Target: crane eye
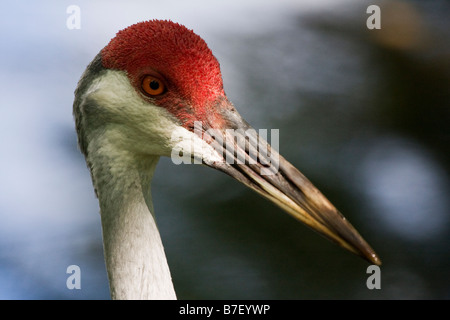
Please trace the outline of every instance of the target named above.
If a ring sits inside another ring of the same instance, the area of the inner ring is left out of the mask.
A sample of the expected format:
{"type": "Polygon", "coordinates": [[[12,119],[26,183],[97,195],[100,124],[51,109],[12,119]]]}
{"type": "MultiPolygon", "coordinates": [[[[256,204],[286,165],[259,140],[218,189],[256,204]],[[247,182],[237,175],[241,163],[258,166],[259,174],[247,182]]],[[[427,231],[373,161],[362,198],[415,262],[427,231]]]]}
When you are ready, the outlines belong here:
{"type": "Polygon", "coordinates": [[[146,75],[143,79],[141,85],[142,88],[145,93],[151,96],[156,96],[162,94],[165,90],[165,86],[163,82],[158,78],[150,75],[146,75]]]}

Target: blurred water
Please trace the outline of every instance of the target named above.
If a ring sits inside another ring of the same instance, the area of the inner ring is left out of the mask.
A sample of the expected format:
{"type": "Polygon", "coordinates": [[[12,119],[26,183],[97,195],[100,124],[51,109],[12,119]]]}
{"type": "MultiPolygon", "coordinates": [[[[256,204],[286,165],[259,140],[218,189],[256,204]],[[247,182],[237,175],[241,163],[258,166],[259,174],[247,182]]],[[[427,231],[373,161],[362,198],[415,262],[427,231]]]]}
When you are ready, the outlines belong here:
{"type": "Polygon", "coordinates": [[[308,176],[360,231],[382,257],[382,290],[367,290],[367,263],[321,238],[252,192],[218,172],[198,166],[174,166],[169,159],[161,159],[153,184],[154,206],[179,298],[224,298],[285,299],[316,298],[413,299],[450,298],[449,208],[449,89],[450,80],[448,19],[449,5],[442,0],[429,3],[392,1],[394,6],[382,5],[386,26],[382,33],[365,28],[367,1],[284,1],[273,2],[250,1],[246,2],[167,1],[163,4],[149,1],[115,3],[78,1],[82,19],[80,30],[67,30],[66,23],[68,2],[58,3],[44,1],[34,4],[15,3],[2,10],[1,49],[0,187],[0,299],[107,299],[109,295],[103,260],[98,206],[84,160],[77,149],[72,113],[73,91],[86,65],[117,31],[138,21],[156,18],[169,18],[191,27],[206,40],[221,63],[226,93],[254,128],[280,128],[280,152],[308,176]],[[68,290],[66,268],[72,264],[80,265],[82,272],[82,290],[68,290]],[[390,31],[407,34],[412,30],[421,37],[403,37],[410,42],[392,42],[390,31]],[[388,22],[390,14],[400,19],[388,22]]]}

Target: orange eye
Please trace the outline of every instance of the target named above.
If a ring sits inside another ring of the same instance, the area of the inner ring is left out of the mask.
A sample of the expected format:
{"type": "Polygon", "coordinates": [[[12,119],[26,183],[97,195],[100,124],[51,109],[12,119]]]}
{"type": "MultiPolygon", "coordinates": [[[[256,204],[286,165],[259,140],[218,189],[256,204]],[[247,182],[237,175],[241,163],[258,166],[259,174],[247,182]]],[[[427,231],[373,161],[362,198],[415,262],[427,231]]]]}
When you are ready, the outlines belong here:
{"type": "Polygon", "coordinates": [[[165,89],[165,86],[163,82],[159,79],[155,77],[150,75],[147,75],[143,78],[141,86],[145,93],[146,93],[151,96],[155,96],[159,95],[163,93],[165,89]]]}

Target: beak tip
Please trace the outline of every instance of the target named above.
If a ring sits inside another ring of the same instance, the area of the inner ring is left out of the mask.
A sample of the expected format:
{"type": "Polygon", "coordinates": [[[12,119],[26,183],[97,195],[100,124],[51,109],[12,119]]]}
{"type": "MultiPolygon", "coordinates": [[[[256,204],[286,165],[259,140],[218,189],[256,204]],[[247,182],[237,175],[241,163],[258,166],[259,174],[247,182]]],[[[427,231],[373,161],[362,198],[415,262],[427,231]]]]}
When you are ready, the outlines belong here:
{"type": "Polygon", "coordinates": [[[375,252],[372,252],[365,256],[365,257],[369,262],[375,265],[380,266],[382,263],[381,259],[378,256],[375,252]]]}

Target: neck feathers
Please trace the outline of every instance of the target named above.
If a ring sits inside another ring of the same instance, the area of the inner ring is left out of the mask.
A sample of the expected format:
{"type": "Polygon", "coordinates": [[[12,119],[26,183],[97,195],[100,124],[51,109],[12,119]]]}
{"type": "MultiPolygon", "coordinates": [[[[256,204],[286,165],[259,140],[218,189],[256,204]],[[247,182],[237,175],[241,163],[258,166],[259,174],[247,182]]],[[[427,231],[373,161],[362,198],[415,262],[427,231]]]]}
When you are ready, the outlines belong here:
{"type": "Polygon", "coordinates": [[[92,176],[100,203],[105,259],[110,285],[112,299],[176,299],[168,265],[160,236],[153,213],[150,184],[159,157],[155,156],[138,157],[129,153],[116,150],[104,140],[100,146],[96,146],[96,152],[89,152],[91,165],[92,176]]]}

